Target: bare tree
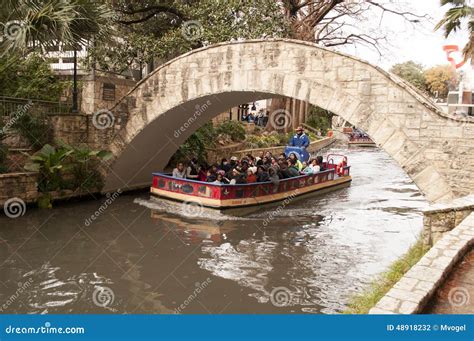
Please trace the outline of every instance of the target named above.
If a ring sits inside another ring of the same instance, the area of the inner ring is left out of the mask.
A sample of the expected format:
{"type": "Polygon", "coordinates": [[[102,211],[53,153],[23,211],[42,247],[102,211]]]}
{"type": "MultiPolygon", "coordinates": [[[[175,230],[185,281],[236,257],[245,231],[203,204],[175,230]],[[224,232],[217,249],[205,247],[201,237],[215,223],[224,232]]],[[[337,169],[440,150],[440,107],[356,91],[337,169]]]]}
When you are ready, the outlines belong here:
{"type": "MultiPolygon", "coordinates": [[[[411,11],[406,3],[383,0],[281,0],[280,3],[286,16],[291,21],[292,38],[317,43],[325,47],[341,47],[345,45],[362,46],[368,47],[382,55],[384,46],[388,44],[387,34],[381,29],[385,14],[394,15],[401,17],[410,24],[415,25],[429,16],[415,13],[411,11]]],[[[307,103],[302,104],[292,98],[284,101],[273,101],[271,111],[283,108],[295,108],[298,112],[292,112],[292,120],[293,126],[301,124],[306,120],[309,109],[307,103]],[[275,108],[274,104],[281,106],[275,108]],[[289,105],[286,101],[290,101],[289,105]]]]}

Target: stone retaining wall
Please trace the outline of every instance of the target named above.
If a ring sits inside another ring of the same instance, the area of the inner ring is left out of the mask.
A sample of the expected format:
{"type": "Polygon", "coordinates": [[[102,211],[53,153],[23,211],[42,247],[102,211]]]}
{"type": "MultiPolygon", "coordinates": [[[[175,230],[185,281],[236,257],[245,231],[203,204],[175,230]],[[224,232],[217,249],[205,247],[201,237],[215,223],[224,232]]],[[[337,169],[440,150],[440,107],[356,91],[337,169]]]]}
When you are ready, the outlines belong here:
{"type": "Polygon", "coordinates": [[[436,204],[431,206],[423,211],[424,215],[423,230],[422,236],[424,245],[431,246],[441,239],[446,232],[450,231],[460,224],[470,213],[474,211],[474,195],[464,197],[454,200],[448,204],[436,204]]]}
{"type": "Polygon", "coordinates": [[[420,313],[439,287],[449,275],[451,271],[459,261],[474,245],[474,213],[471,213],[464,219],[462,223],[450,231],[445,233],[421,259],[418,263],[413,266],[373,308],[369,312],[369,314],[413,314],[420,313]]]}
{"type": "Polygon", "coordinates": [[[7,174],[0,174],[0,205],[4,205],[7,200],[14,198],[18,198],[22,200],[26,203],[32,203],[36,201],[38,196],[37,185],[37,174],[33,173],[9,173],[7,174]]]}

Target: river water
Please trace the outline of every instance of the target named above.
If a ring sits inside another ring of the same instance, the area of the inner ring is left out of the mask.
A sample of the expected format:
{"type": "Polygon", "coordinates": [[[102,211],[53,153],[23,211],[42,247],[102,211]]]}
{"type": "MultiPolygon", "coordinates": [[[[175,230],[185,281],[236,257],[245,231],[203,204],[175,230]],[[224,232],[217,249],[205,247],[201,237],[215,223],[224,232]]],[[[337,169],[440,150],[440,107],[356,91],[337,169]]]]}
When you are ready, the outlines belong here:
{"type": "Polygon", "coordinates": [[[183,211],[180,205],[151,199],[147,193],[122,194],[104,210],[103,200],[65,203],[50,210],[28,209],[25,215],[14,219],[0,216],[0,310],[4,313],[284,313],[337,313],[343,311],[351,295],[360,291],[393,261],[403,254],[419,235],[422,224],[420,209],[427,204],[412,182],[387,154],[378,149],[332,149],[348,155],[353,179],[351,186],[325,195],[257,211],[243,217],[237,217],[205,211],[198,217],[189,216],[196,212],[183,211]],[[85,220],[99,210],[103,213],[89,225],[85,220]]]}

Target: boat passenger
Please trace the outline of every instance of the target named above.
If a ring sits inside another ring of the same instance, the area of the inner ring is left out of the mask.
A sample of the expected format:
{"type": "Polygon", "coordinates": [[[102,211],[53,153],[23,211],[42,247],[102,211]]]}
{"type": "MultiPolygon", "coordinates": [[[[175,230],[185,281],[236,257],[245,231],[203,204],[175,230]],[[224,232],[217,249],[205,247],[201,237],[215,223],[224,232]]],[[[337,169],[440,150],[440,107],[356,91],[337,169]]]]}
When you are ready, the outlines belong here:
{"type": "Polygon", "coordinates": [[[173,169],[172,175],[174,178],[178,178],[185,179],[186,177],[186,171],[182,162],[179,162],[177,165],[177,167],[173,169]]]}
{"type": "Polygon", "coordinates": [[[300,171],[299,170],[296,161],[298,160],[294,159],[289,159],[288,164],[288,173],[290,177],[296,177],[300,175],[300,171]]]}
{"type": "Polygon", "coordinates": [[[286,160],[286,158],[287,158],[285,153],[280,153],[278,157],[278,159],[282,159],[286,160]]]}
{"type": "Polygon", "coordinates": [[[246,156],[248,160],[249,164],[249,166],[254,166],[256,161],[255,162],[255,157],[253,155],[249,154],[246,155],[246,156]]]}
{"type": "Polygon", "coordinates": [[[324,166],[323,157],[321,156],[317,156],[317,163],[320,168],[320,170],[321,172],[326,170],[326,167],[324,166]]]}
{"type": "Polygon", "coordinates": [[[208,169],[206,181],[209,182],[214,182],[217,178],[217,174],[218,168],[217,170],[217,165],[213,164],[209,170],[208,169]]]}
{"type": "Polygon", "coordinates": [[[198,181],[200,181],[205,182],[207,178],[207,169],[206,165],[202,164],[199,167],[198,177],[198,181]]]}
{"type": "Polygon", "coordinates": [[[255,183],[257,180],[257,178],[255,174],[254,167],[249,167],[247,171],[247,183],[255,183]]]}
{"type": "Polygon", "coordinates": [[[280,181],[280,179],[278,175],[276,170],[272,167],[268,170],[269,175],[269,179],[274,185],[278,185],[280,181]]]}
{"type": "Polygon", "coordinates": [[[314,170],[311,164],[308,165],[306,161],[304,162],[303,163],[303,168],[302,173],[306,175],[310,175],[314,173],[314,170]]]}
{"type": "Polygon", "coordinates": [[[304,133],[304,130],[302,126],[298,126],[296,130],[296,134],[291,138],[289,142],[289,146],[301,147],[306,149],[309,145],[310,144],[310,140],[308,136],[304,133]]]}
{"type": "Polygon", "coordinates": [[[243,159],[241,162],[241,167],[240,165],[241,171],[245,174],[246,174],[249,167],[249,165],[247,159],[243,159]]]}
{"type": "Polygon", "coordinates": [[[301,171],[303,169],[303,165],[300,160],[299,161],[295,154],[296,153],[290,153],[289,156],[290,161],[292,159],[294,159],[296,161],[296,165],[298,169],[298,171],[301,171]]]}
{"type": "Polygon", "coordinates": [[[229,184],[245,184],[246,182],[246,180],[242,175],[239,168],[238,169],[237,167],[232,170],[232,173],[229,184]]]}
{"type": "Polygon", "coordinates": [[[229,180],[224,176],[223,171],[219,171],[217,174],[216,179],[216,180],[212,182],[215,184],[229,184],[229,180]]]}
{"type": "Polygon", "coordinates": [[[267,151],[264,156],[268,158],[269,159],[271,159],[273,155],[272,154],[270,151],[267,151]]]}
{"type": "Polygon", "coordinates": [[[270,157],[264,156],[263,161],[263,165],[268,166],[270,166],[272,164],[271,159],[270,157]]]}
{"type": "Polygon", "coordinates": [[[230,160],[230,170],[236,167],[238,163],[238,158],[236,156],[232,156],[230,160]]]}
{"type": "Polygon", "coordinates": [[[313,158],[310,163],[311,168],[313,169],[313,173],[318,173],[320,170],[320,166],[319,166],[316,158],[313,158]]]}
{"type": "Polygon", "coordinates": [[[257,182],[268,182],[269,180],[269,175],[265,167],[263,166],[258,166],[257,171],[257,182]]]}
{"type": "Polygon", "coordinates": [[[291,177],[289,173],[288,172],[288,162],[285,160],[281,160],[279,163],[279,171],[278,176],[279,174],[280,179],[286,179],[291,177]]]}
{"type": "Polygon", "coordinates": [[[186,178],[190,179],[197,180],[199,175],[199,170],[198,161],[196,158],[192,158],[186,170],[186,178]]]}
{"type": "Polygon", "coordinates": [[[219,168],[225,172],[226,173],[230,171],[231,170],[231,166],[226,158],[222,158],[219,168]]]}
{"type": "Polygon", "coordinates": [[[272,159],[271,168],[272,168],[278,173],[279,168],[279,164],[277,159],[274,158],[276,157],[272,157],[272,159]]]}

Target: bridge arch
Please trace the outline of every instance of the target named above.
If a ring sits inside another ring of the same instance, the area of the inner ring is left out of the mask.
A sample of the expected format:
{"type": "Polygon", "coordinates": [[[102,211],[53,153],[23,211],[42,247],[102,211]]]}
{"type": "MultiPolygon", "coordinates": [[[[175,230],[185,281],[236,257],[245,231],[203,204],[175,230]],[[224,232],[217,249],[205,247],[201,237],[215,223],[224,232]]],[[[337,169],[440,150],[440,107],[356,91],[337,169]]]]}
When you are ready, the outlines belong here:
{"type": "Polygon", "coordinates": [[[115,156],[107,175],[105,191],[149,185],[152,172],[162,169],[176,150],[195,130],[218,114],[238,104],[271,97],[282,96],[303,100],[332,112],[366,131],[381,148],[391,155],[413,180],[430,202],[444,201],[474,192],[474,180],[469,170],[474,168],[474,160],[471,148],[474,137],[474,125],[472,120],[460,121],[446,115],[409,85],[383,70],[357,58],[323,48],[311,43],[282,39],[223,43],[189,52],[161,66],[143,80],[111,110],[115,118],[120,116],[120,127],[112,139],[109,147],[115,156]]]}

